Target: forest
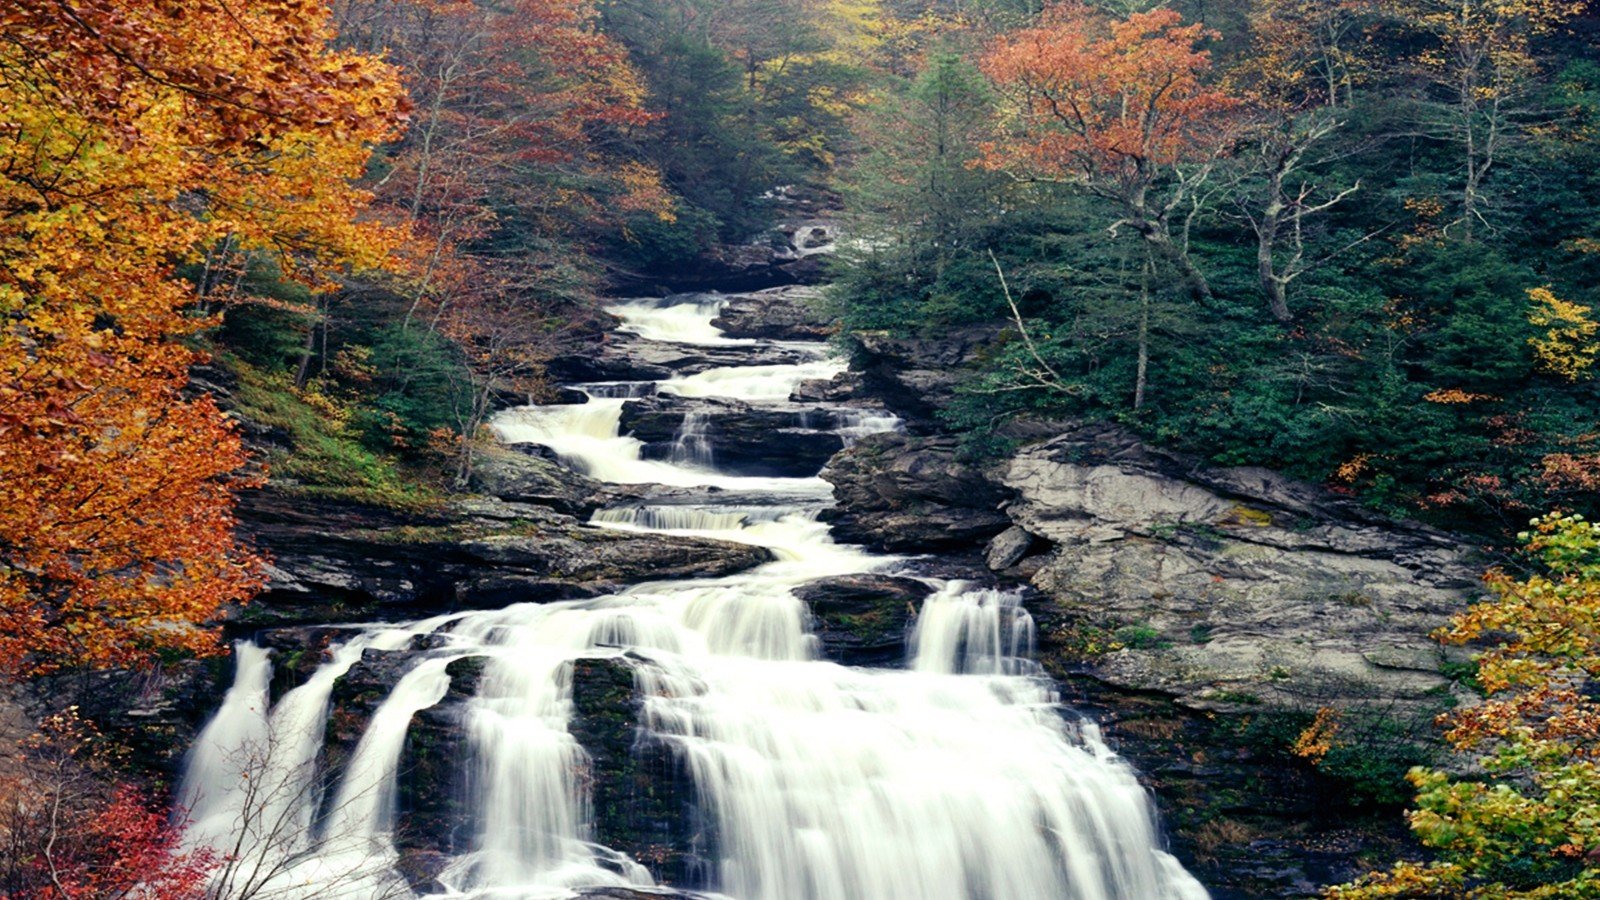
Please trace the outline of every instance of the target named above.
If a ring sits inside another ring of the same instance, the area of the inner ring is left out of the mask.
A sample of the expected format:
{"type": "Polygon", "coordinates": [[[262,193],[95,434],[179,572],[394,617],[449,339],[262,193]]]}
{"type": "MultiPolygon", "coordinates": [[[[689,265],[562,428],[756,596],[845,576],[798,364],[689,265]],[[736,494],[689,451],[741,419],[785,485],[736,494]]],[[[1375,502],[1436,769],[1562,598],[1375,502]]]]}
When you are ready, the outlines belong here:
{"type": "MultiPolygon", "coordinates": [[[[1430,751],[1399,754],[1361,814],[1401,834],[1308,893],[1335,898],[1600,898],[1600,530],[1600,228],[1600,5],[1584,0],[9,0],[0,5],[0,825],[0,898],[363,896],[349,883],[291,895],[238,877],[240,852],[189,841],[176,773],[66,699],[66,685],[222,664],[283,568],[251,497],[281,496],[305,510],[350,509],[412,535],[476,540],[450,517],[487,479],[509,409],[603,401],[589,386],[658,379],[599,373],[595,359],[625,351],[616,299],[808,285],[809,314],[825,323],[830,352],[868,376],[855,405],[865,409],[885,345],[931,356],[950,386],[913,399],[928,415],[899,430],[948,444],[947,470],[1001,471],[1055,434],[1100,427],[1191,471],[1273,472],[1365,529],[1403,523],[1471,556],[1471,584],[1456,607],[1410,636],[1441,645],[1452,706],[1424,716],[1430,751]],[[804,276],[757,268],[803,223],[826,223],[829,245],[804,276]]],[[[1366,714],[1312,700],[1273,751],[1316,778],[1371,750],[1366,714]]],[[[1173,628],[1206,647],[1213,626],[1153,619],[1073,628],[1085,656],[1165,651],[1173,628]]],[[[1217,526],[1159,522],[1143,539],[1230,540],[1255,523],[1247,509],[1217,526]]],[[[1072,542],[1016,518],[1025,548],[1072,542]]],[[[1320,541],[1323,525],[1309,511],[1280,540],[1320,541]]],[[[978,554],[1000,527],[938,546],[978,554]]],[[[951,885],[926,897],[1025,897],[951,885]]],[[[1372,605],[1365,593],[1327,589],[1347,606],[1372,605]]],[[[678,418],[677,463],[696,410],[678,418]]],[[[829,897],[763,888],[749,898],[829,897]]],[[[989,566],[1019,587],[1036,573],[989,566]]]]}

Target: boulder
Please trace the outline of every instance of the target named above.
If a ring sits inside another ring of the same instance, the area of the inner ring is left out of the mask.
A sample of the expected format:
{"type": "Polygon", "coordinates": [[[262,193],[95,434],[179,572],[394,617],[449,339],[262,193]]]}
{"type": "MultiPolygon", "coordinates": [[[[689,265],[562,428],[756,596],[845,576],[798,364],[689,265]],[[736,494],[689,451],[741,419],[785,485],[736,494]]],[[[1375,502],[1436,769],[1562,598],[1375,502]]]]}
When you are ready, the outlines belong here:
{"type": "Polygon", "coordinates": [[[507,501],[542,506],[580,517],[586,517],[602,504],[603,485],[547,458],[537,445],[510,444],[474,450],[469,485],[472,490],[507,501]]]}
{"type": "Polygon", "coordinates": [[[662,396],[624,403],[621,425],[623,432],[645,443],[641,453],[648,459],[678,459],[687,448],[698,454],[709,454],[710,463],[719,471],[739,475],[770,477],[810,477],[816,475],[832,456],[844,448],[842,435],[816,429],[817,424],[826,427],[832,421],[827,411],[817,409],[808,413],[754,407],[734,401],[704,401],[662,396]],[[685,422],[691,423],[692,435],[685,432],[685,422]]]}
{"type": "Polygon", "coordinates": [[[813,379],[802,381],[792,392],[789,398],[791,402],[833,404],[853,402],[862,388],[860,375],[847,372],[835,376],[831,379],[813,379]]]}
{"type": "Polygon", "coordinates": [[[926,583],[910,578],[865,574],[832,577],[806,583],[793,591],[807,605],[813,620],[813,629],[827,658],[850,665],[886,666],[903,662],[906,651],[905,641],[920,604],[932,591],[926,583]]]}
{"type": "Polygon", "coordinates": [[[990,480],[981,470],[957,459],[955,439],[885,433],[864,437],[831,461],[821,476],[833,484],[838,507],[829,513],[837,538],[893,551],[978,550],[986,540],[1013,524],[1000,507],[1012,492],[990,480]]]}
{"type": "Polygon", "coordinates": [[[1020,562],[1036,544],[1036,537],[1019,526],[1012,526],[991,539],[985,554],[985,562],[991,570],[998,571],[1010,568],[1020,562]]]}
{"type": "Polygon", "coordinates": [[[833,318],[821,310],[821,291],[813,287],[796,285],[780,287],[749,293],[727,295],[721,312],[711,323],[732,337],[784,341],[824,341],[834,332],[833,318]]]}

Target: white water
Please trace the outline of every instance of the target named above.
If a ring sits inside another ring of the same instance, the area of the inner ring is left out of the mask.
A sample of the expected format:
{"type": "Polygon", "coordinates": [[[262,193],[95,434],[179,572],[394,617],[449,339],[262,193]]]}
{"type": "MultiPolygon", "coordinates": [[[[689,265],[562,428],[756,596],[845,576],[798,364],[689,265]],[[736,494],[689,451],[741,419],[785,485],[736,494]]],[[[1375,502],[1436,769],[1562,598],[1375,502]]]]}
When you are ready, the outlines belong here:
{"type": "Polygon", "coordinates": [[[719,315],[726,301],[718,294],[693,294],[670,297],[663,300],[651,298],[625,300],[606,307],[606,311],[623,319],[619,331],[635,334],[652,341],[706,345],[755,345],[755,340],[730,338],[712,325],[710,321],[719,315]]]}
{"type": "Polygon", "coordinates": [[[913,670],[920,672],[946,674],[1018,675],[1036,673],[1031,658],[1034,641],[1034,622],[1021,603],[1021,592],[975,588],[961,581],[952,581],[925,601],[910,643],[913,670]]]}
{"type": "MultiPolygon", "coordinates": [[[[701,887],[740,900],[1191,900],[1207,893],[1162,849],[1150,802],[1130,769],[1110,752],[1091,723],[1069,720],[1031,661],[1032,623],[1018,595],[955,582],[942,584],[919,612],[905,670],[868,670],[822,662],[806,608],[792,590],[814,578],[904,568],[915,563],[835,543],[818,517],[827,489],[818,479],[750,479],[720,475],[694,452],[673,463],[640,460],[639,442],[617,435],[622,399],[594,389],[589,404],[512,411],[495,422],[505,439],[541,442],[592,476],[614,482],[734,488],[736,499],[673,504],[644,502],[596,513],[595,525],[618,530],[667,530],[770,547],[777,561],[737,576],[644,584],[597,600],[520,605],[354,634],[308,682],[265,710],[271,664],[260,648],[240,646],[238,681],[192,754],[183,794],[200,814],[191,841],[223,847],[247,818],[234,794],[237,750],[282,734],[298,804],[286,813],[296,824],[294,876],[326,893],[333,872],[344,872],[337,896],[374,897],[392,888],[395,775],[411,714],[444,695],[448,661],[475,654],[490,660],[466,721],[476,838],[441,878],[453,898],[568,897],[572,888],[653,883],[646,868],[594,843],[586,754],[570,734],[573,659],[603,655],[627,660],[645,697],[645,725],[683,754],[711,828],[712,882],[701,887]],[[319,836],[310,831],[319,802],[309,787],[333,684],[369,647],[399,649],[417,634],[439,632],[445,647],[420,655],[376,714],[356,749],[319,836]]],[[[799,367],[749,367],[661,385],[781,403],[799,367]]],[[[707,310],[636,310],[632,304],[615,308],[640,333],[704,336],[680,324],[707,310]]],[[[893,419],[836,417],[829,427],[885,430],[893,419]]]]}
{"type": "Polygon", "coordinates": [[[695,398],[729,398],[755,403],[770,403],[785,402],[802,381],[832,378],[846,370],[846,364],[834,358],[801,363],[714,368],[692,375],[673,378],[661,383],[660,393],[695,398]]]}

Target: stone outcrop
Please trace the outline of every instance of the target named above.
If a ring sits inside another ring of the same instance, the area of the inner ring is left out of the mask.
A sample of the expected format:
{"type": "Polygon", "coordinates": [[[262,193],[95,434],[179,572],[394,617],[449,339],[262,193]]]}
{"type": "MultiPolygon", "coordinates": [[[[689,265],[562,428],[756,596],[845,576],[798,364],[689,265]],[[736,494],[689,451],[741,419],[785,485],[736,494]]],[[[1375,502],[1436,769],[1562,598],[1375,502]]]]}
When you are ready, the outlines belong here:
{"type": "Polygon", "coordinates": [[[916,437],[896,432],[867,436],[832,460],[821,476],[833,485],[838,508],[830,513],[837,538],[891,551],[978,550],[988,539],[1013,524],[1000,507],[1012,492],[988,479],[980,469],[958,460],[954,438],[916,437]]]}
{"type": "Polygon", "coordinates": [[[512,444],[475,450],[468,486],[476,492],[509,501],[547,507],[563,513],[585,518],[605,502],[604,488],[600,483],[572,471],[545,457],[540,447],[529,444],[512,444]]]}
{"type": "Polygon", "coordinates": [[[1084,426],[1018,453],[1005,467],[1000,479],[1017,494],[1008,511],[1019,527],[1053,547],[1031,580],[1065,611],[1126,640],[1093,663],[1094,675],[1122,688],[1169,693],[1185,704],[1204,708],[1242,703],[1337,705],[1380,697],[1390,702],[1436,703],[1452,684],[1440,671],[1445,657],[1427,634],[1469,598],[1479,569],[1453,537],[1415,525],[1387,521],[1333,495],[1264,470],[1208,468],[1149,448],[1118,428],[1084,426]]]}
{"type": "Polygon", "coordinates": [[[973,365],[984,351],[994,346],[1004,329],[998,325],[974,325],[946,329],[935,337],[915,338],[898,337],[882,331],[853,332],[851,336],[854,352],[853,373],[858,375],[864,392],[907,421],[912,431],[938,431],[937,412],[951,406],[957,386],[973,376],[973,365]]]}
{"type": "Polygon", "coordinates": [[[926,583],[910,578],[867,574],[830,577],[810,582],[795,589],[794,594],[806,603],[812,617],[812,628],[827,658],[849,665],[888,666],[902,662],[905,657],[906,640],[920,605],[932,590],[926,583]]]}
{"type": "Polygon", "coordinates": [[[711,323],[731,337],[783,341],[822,341],[830,337],[835,330],[833,319],[821,307],[821,291],[814,287],[795,285],[748,293],[727,295],[723,309],[711,323]]]}
{"type": "Polygon", "coordinates": [[[237,625],[254,627],[355,622],[411,617],[446,610],[503,606],[515,602],[545,602],[608,593],[632,583],[663,577],[713,577],[741,571],[771,560],[769,551],[748,545],[680,535],[624,533],[597,528],[543,506],[467,497],[428,513],[401,514],[354,504],[312,500],[268,491],[245,497],[245,530],[272,558],[266,591],[232,615],[237,625]]]}

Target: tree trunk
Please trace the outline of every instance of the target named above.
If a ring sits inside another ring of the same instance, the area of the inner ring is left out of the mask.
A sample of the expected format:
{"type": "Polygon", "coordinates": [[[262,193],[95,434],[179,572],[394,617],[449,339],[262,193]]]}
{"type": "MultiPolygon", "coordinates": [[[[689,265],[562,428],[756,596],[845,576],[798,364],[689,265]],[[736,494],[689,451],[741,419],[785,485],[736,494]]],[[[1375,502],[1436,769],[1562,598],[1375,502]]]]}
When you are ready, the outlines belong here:
{"type": "Polygon", "coordinates": [[[1193,263],[1188,254],[1175,244],[1163,224],[1158,222],[1147,222],[1141,230],[1149,249],[1174,268],[1184,283],[1186,289],[1195,300],[1202,302],[1212,299],[1213,293],[1208,281],[1203,274],[1193,263]]]}
{"type": "Polygon", "coordinates": [[[1148,256],[1141,281],[1140,313],[1135,388],[1133,402],[1133,410],[1139,410],[1144,406],[1148,377],[1150,318],[1151,306],[1150,283],[1154,267],[1148,256]]]}

